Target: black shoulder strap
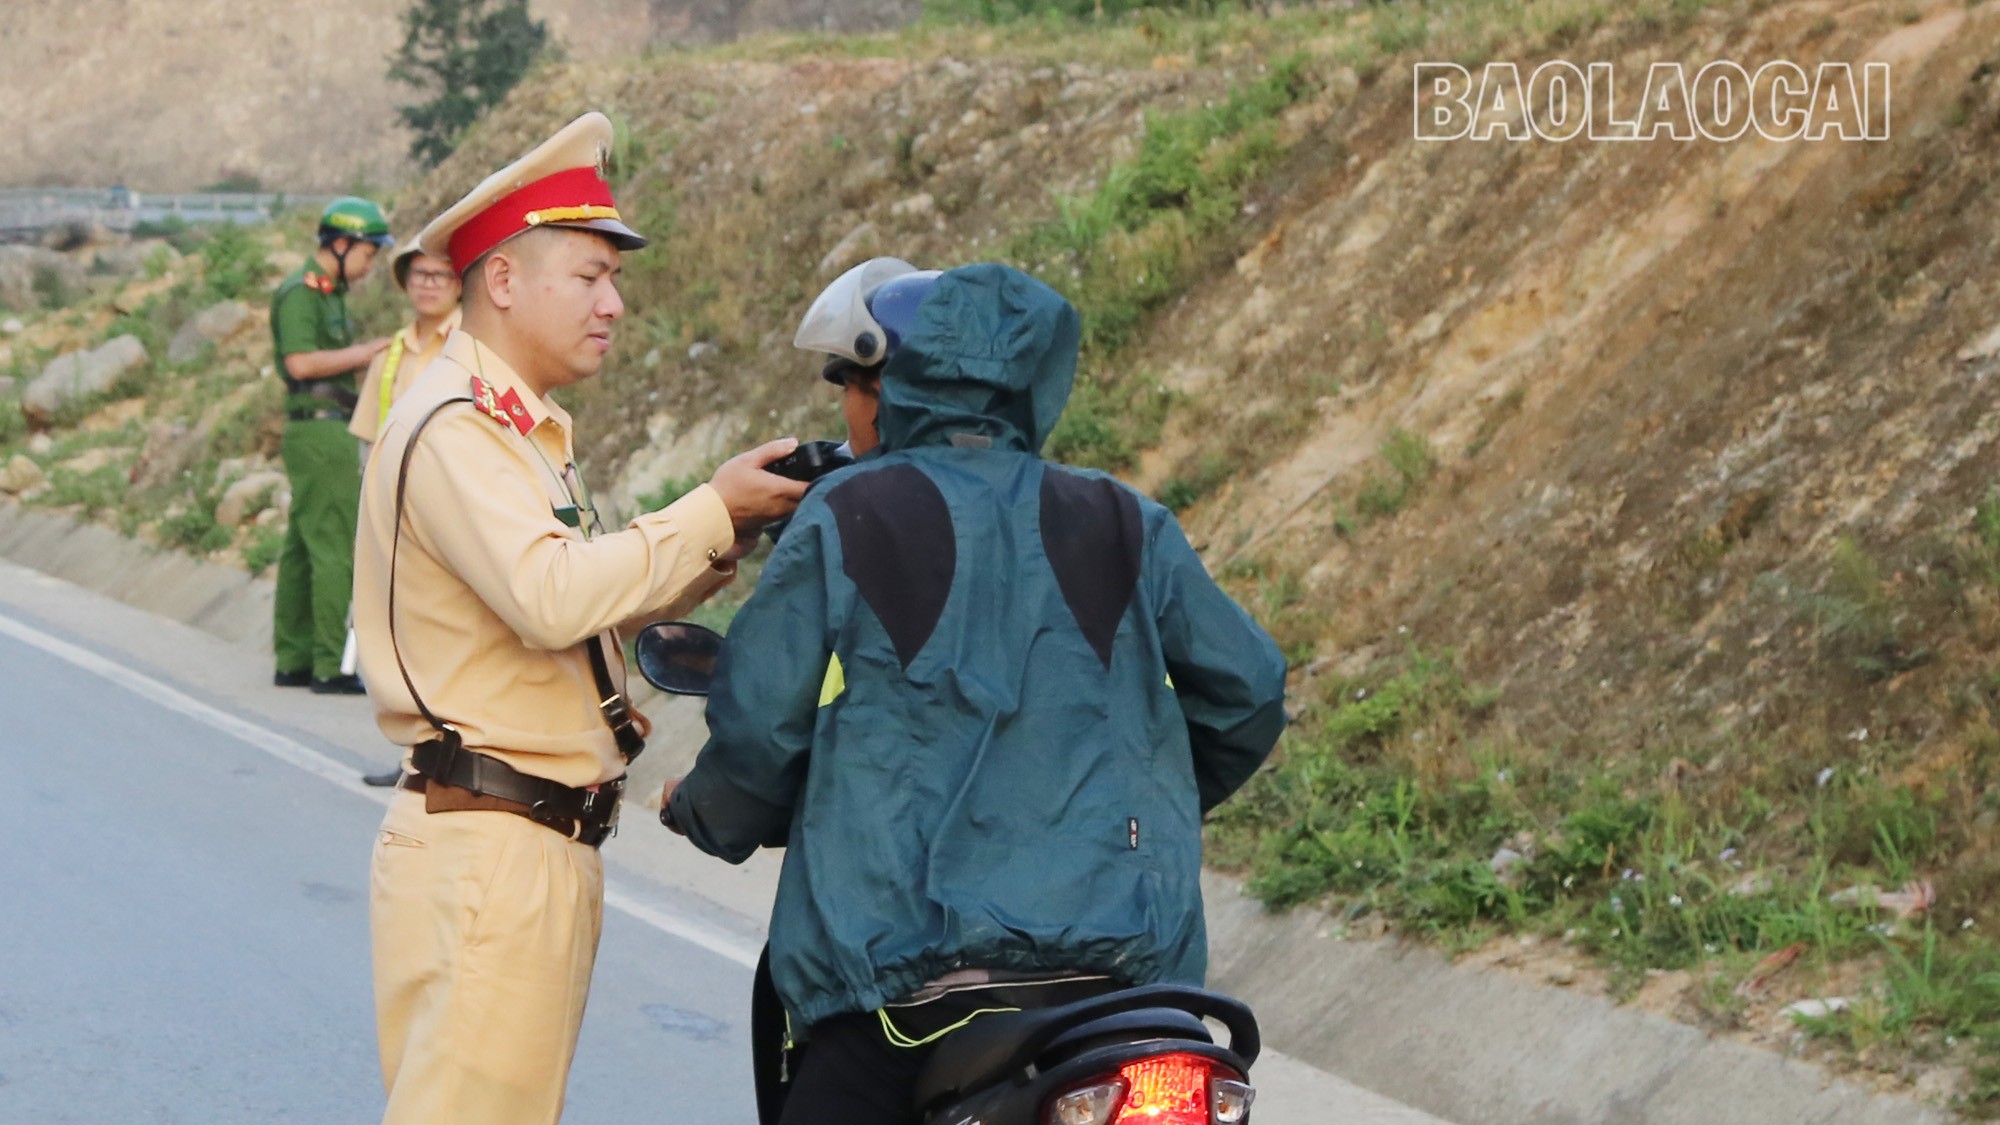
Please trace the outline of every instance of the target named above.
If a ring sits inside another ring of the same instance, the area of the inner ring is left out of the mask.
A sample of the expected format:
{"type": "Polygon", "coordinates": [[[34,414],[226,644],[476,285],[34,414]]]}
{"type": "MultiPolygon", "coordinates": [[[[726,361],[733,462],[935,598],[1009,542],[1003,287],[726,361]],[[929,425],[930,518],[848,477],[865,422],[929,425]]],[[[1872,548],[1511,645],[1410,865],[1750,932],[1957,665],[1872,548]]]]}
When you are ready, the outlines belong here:
{"type": "MultiPolygon", "coordinates": [[[[401,456],[395,491],[395,506],[390,569],[388,583],[388,630],[392,648],[403,682],[421,716],[431,725],[452,753],[462,748],[462,739],[456,728],[438,718],[421,699],[399,650],[395,629],[395,580],[409,471],[420,434],[445,407],[457,403],[473,403],[471,396],[457,396],[438,403],[413,428],[401,456]]],[[[632,720],[630,704],[613,682],[601,634],[586,643],[599,696],[598,709],[612,731],[619,750],[629,764],[644,748],[644,741],[632,720]]]]}
{"type": "Polygon", "coordinates": [[[391,558],[387,593],[388,631],[393,653],[404,684],[420,714],[437,732],[449,751],[454,753],[462,747],[462,739],[458,731],[431,712],[417,691],[400,652],[395,629],[396,572],[404,513],[408,475],[419,437],[432,420],[446,407],[455,403],[475,401],[469,396],[457,396],[438,403],[414,427],[407,441],[400,461],[396,486],[391,558]]]}
{"type": "Polygon", "coordinates": [[[587,644],[593,674],[600,697],[599,708],[616,741],[617,746],[628,764],[642,752],[645,745],[644,740],[632,720],[632,712],[628,700],[616,687],[611,677],[602,634],[596,634],[587,644]]]}

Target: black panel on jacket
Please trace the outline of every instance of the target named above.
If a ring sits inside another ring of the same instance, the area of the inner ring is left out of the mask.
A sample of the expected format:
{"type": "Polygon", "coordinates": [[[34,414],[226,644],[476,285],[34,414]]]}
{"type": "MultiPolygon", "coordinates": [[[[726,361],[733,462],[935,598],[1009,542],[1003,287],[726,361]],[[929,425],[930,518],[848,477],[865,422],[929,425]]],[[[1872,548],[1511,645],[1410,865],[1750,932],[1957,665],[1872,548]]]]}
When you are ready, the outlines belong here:
{"type": "Polygon", "coordinates": [[[1117,628],[1135,592],[1141,570],[1143,524],[1135,496],[1112,480],[1072,473],[1052,465],[1045,469],[1041,491],[1041,534],[1061,592],[1086,639],[1108,670],[1117,628]]]}
{"type": "Polygon", "coordinates": [[[919,469],[907,464],[859,473],[836,486],[826,495],[840,534],[844,572],[885,627],[905,671],[933,634],[945,608],[955,575],[956,545],[949,509],[941,490],[919,469]]]}

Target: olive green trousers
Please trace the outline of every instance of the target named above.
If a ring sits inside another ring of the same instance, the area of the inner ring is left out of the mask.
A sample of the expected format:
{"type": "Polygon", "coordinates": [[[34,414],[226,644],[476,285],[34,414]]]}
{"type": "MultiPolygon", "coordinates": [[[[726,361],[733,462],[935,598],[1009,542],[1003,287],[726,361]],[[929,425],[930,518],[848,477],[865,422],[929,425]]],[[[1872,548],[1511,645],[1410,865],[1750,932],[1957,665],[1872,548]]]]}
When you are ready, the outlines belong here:
{"type": "Polygon", "coordinates": [[[341,420],[289,421],[284,431],[282,455],[292,494],[287,531],[279,559],[274,605],[273,647],[276,669],[281,672],[309,671],[317,679],[339,676],[351,598],[360,480],[355,440],[341,420]]]}

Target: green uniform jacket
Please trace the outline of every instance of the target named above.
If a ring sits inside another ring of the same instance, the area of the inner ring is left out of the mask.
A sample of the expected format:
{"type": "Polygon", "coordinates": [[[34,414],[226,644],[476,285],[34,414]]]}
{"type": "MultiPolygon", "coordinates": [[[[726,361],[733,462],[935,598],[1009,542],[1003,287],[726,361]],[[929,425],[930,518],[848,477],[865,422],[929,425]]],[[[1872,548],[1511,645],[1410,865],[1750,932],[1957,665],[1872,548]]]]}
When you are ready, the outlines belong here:
{"type": "Polygon", "coordinates": [[[304,381],[292,379],[284,370],[287,357],[302,353],[335,350],[353,345],[355,330],[346,308],[345,289],[321,271],[316,261],[310,259],[282,282],[272,297],[270,316],[277,372],[285,382],[287,411],[330,410],[344,405],[350,411],[358,398],[357,378],[363,368],[316,380],[304,381]]]}
{"type": "Polygon", "coordinates": [[[771,927],[773,977],[790,1013],[803,1024],[881,1007],[958,968],[1092,971],[1132,984],[1203,981],[1207,952],[1200,891],[1201,816],[1250,778],[1283,729],[1285,665],[1270,637],[1214,584],[1169,511],[1110,477],[1044,462],[1037,454],[1071,391],[1080,332],[1076,310],[1045,285],[1009,267],[982,264],[944,274],[885,371],[879,421],[885,453],[825,478],[806,498],[729,633],[708,704],[711,738],[673,800],[674,815],[699,848],[738,863],[760,846],[787,846],[771,927]]]}

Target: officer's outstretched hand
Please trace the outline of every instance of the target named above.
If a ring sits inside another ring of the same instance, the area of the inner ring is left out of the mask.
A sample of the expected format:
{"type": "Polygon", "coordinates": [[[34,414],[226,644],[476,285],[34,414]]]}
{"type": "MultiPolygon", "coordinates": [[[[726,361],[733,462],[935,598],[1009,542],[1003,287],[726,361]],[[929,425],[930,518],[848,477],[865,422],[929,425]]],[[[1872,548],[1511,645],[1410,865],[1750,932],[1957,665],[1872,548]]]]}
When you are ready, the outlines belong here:
{"type": "Polygon", "coordinates": [[[717,469],[709,483],[720,495],[738,532],[754,531],[771,522],[792,514],[807,489],[807,483],[790,480],[765,471],[763,467],[793,452],[798,446],[797,438],[784,438],[772,441],[732,458],[717,469]]]}

